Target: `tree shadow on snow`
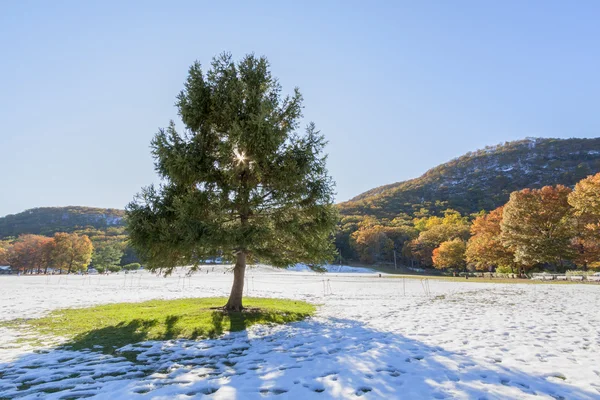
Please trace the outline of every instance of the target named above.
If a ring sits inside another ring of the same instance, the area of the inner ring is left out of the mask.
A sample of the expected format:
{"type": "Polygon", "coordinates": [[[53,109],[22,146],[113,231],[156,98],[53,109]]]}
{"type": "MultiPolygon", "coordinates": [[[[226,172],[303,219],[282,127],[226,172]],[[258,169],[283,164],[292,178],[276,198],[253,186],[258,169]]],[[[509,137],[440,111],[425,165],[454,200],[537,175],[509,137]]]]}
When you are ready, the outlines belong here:
{"type": "Polygon", "coordinates": [[[130,344],[151,340],[163,341],[183,338],[195,340],[216,338],[227,332],[245,331],[249,326],[259,323],[287,323],[304,319],[308,316],[302,313],[290,312],[285,314],[275,311],[256,309],[252,309],[242,312],[230,312],[219,309],[210,312],[207,318],[203,319],[201,323],[193,324],[193,316],[168,315],[159,319],[136,319],[95,329],[79,334],[59,347],[71,350],[93,350],[111,354],[115,353],[115,350],[130,344]]]}
{"type": "MultiPolygon", "coordinates": [[[[10,363],[0,364],[0,398],[12,398],[43,393],[45,398],[84,397],[98,395],[106,397],[141,398],[184,395],[194,398],[209,396],[232,399],[261,399],[265,397],[294,398],[365,398],[384,399],[407,398],[411,399],[452,398],[477,399],[533,398],[538,395],[560,399],[598,399],[600,390],[578,388],[570,385],[567,371],[549,376],[530,374],[504,367],[499,359],[476,359],[394,333],[375,330],[353,320],[329,319],[324,321],[312,320],[281,326],[257,326],[250,330],[228,334],[218,339],[150,341],[124,347],[112,355],[86,350],[79,351],[56,349],[41,353],[24,355],[10,363]]],[[[248,322],[244,318],[230,322],[230,328],[244,326],[248,322]]],[[[214,314],[214,326],[222,329],[223,319],[214,314]]],[[[139,326],[122,327],[121,332],[137,331],[139,326]]]]}

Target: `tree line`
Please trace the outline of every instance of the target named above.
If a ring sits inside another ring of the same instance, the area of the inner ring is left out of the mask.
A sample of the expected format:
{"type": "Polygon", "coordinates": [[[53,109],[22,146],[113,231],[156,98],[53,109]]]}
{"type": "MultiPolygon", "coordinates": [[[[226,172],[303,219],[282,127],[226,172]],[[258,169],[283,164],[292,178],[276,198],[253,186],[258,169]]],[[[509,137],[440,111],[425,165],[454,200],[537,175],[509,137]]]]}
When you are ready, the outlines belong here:
{"type": "Polygon", "coordinates": [[[474,270],[521,274],[534,269],[550,269],[558,271],[576,267],[584,270],[600,266],[600,173],[579,181],[573,190],[565,186],[546,186],[540,189],[525,189],[511,193],[509,200],[506,204],[491,211],[462,216],[458,211],[448,209],[441,215],[430,215],[429,210],[423,209],[413,218],[402,214],[391,220],[354,216],[343,218],[336,240],[341,257],[356,258],[365,263],[391,262],[395,256],[405,265],[451,270],[474,270]]]}
{"type": "Polygon", "coordinates": [[[93,241],[85,234],[59,232],[50,237],[33,234],[22,234],[17,239],[0,241],[0,265],[8,265],[13,270],[24,274],[71,273],[85,273],[92,267],[99,272],[117,272],[123,269],[133,270],[141,268],[139,263],[126,263],[132,258],[126,254],[127,248],[124,243],[100,237],[93,241]]]}

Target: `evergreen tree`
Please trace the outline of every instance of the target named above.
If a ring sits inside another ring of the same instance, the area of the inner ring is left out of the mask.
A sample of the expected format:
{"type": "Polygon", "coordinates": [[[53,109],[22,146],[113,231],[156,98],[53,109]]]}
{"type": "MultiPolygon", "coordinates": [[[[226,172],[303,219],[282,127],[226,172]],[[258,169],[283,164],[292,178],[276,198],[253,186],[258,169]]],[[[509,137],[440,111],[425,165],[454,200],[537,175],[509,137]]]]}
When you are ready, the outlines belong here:
{"type": "Polygon", "coordinates": [[[97,247],[94,251],[92,258],[92,264],[98,271],[102,272],[106,270],[113,272],[119,271],[121,269],[120,264],[121,258],[123,255],[123,251],[119,245],[120,244],[112,243],[99,247],[97,247]]]}
{"type": "Polygon", "coordinates": [[[233,287],[225,309],[241,310],[246,261],[260,260],[282,268],[298,262],[318,265],[333,256],[332,238],[338,216],[333,205],[333,183],[326,170],[325,140],[311,122],[303,135],[298,131],[303,99],[297,88],[291,96],[282,97],[280,84],[271,74],[267,59],[249,54],[236,64],[229,53],[214,58],[210,69],[204,74],[198,61],[192,65],[183,90],[177,98],[176,106],[186,129],[178,133],[173,122],[155,136],[152,146],[156,169],[164,183],[160,188],[148,187],[127,208],[130,242],[150,269],[170,273],[176,266],[191,265],[194,270],[202,260],[222,254],[225,259],[235,260],[233,287]]]}

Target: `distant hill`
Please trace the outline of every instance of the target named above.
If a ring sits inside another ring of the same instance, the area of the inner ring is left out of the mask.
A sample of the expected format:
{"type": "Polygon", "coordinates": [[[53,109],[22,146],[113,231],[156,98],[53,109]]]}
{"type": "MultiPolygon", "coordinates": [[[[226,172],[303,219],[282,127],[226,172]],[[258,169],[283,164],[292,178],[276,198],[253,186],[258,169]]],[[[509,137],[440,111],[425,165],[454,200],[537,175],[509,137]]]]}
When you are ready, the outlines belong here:
{"type": "Polygon", "coordinates": [[[378,187],[361,194],[346,202],[339,204],[340,211],[343,216],[356,215],[372,215],[378,218],[392,218],[404,212],[410,216],[420,209],[425,208],[435,212],[451,207],[463,213],[468,213],[494,209],[507,201],[511,192],[525,188],[538,188],[543,186],[560,184],[572,186],[581,179],[591,174],[600,172],[600,138],[586,139],[549,139],[529,138],[524,140],[510,142],[469,153],[433,168],[419,178],[378,187]]]}
{"type": "Polygon", "coordinates": [[[0,239],[10,237],[15,237],[21,234],[32,234],[51,235],[57,232],[72,232],[91,228],[103,231],[109,228],[119,228],[125,226],[124,214],[124,210],[69,206],[70,207],[47,207],[30,209],[17,214],[10,215],[0,218],[0,239]]]}

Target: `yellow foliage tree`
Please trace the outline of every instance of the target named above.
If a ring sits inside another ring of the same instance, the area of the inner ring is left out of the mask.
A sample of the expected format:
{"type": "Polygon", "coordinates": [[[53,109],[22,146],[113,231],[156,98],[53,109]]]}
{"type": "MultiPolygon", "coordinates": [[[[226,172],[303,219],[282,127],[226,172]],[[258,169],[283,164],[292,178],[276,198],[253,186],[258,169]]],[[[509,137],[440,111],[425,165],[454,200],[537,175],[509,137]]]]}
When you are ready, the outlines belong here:
{"type": "Polygon", "coordinates": [[[576,222],[576,237],[572,239],[572,244],[575,250],[575,256],[574,261],[585,269],[589,266],[597,267],[600,260],[600,173],[595,175],[587,177],[576,184],[574,191],[569,194],[568,199],[569,204],[573,207],[576,222]]]}
{"type": "Polygon", "coordinates": [[[52,257],[54,266],[62,272],[65,271],[68,273],[80,271],[86,271],[91,261],[93,250],[93,246],[88,236],[75,234],[61,233],[54,234],[54,243],[52,251],[52,257]]]}
{"type": "Polygon", "coordinates": [[[455,239],[441,243],[438,248],[434,249],[432,258],[433,264],[437,269],[463,269],[466,267],[465,256],[466,246],[464,241],[456,237],[455,239]]]}
{"type": "Polygon", "coordinates": [[[532,266],[538,264],[549,264],[562,267],[563,261],[573,258],[573,249],[571,245],[571,241],[574,235],[574,229],[571,208],[568,201],[568,197],[571,189],[561,185],[555,187],[547,186],[540,189],[526,189],[511,193],[509,201],[504,207],[501,225],[502,237],[502,243],[515,250],[515,260],[525,266],[532,266]]]}

